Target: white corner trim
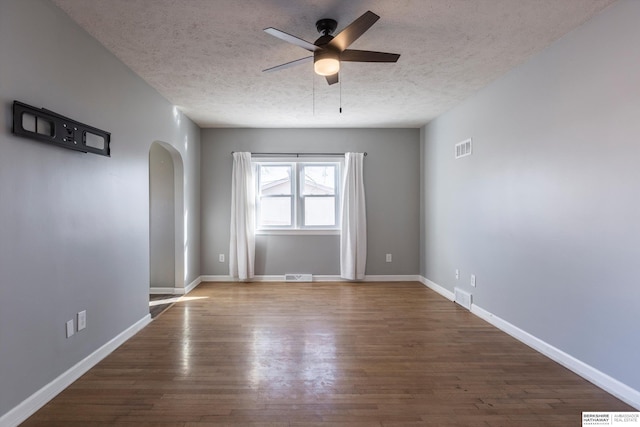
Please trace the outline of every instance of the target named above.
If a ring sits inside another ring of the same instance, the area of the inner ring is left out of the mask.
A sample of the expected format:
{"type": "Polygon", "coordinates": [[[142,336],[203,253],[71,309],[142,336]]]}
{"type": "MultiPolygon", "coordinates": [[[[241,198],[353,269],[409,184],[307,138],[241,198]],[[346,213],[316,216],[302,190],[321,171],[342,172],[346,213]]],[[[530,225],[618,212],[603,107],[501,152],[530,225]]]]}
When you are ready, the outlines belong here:
{"type": "Polygon", "coordinates": [[[151,320],[151,316],[148,314],[131,326],[112,339],[46,385],[19,404],[0,418],[0,426],[7,427],[12,427],[17,426],[24,421],[89,370],[148,324],[151,320]]]}
{"type": "Polygon", "coordinates": [[[639,410],[640,408],[640,391],[636,390],[557,348],[536,337],[501,318],[472,303],[471,312],[499,329],[515,338],[570,370],[616,397],[639,410]]]}
{"type": "Polygon", "coordinates": [[[454,301],[455,298],[454,293],[424,277],[420,275],[419,281],[424,285],[436,292],[450,301],[454,301]]]}
{"type": "Polygon", "coordinates": [[[198,276],[198,277],[184,288],[184,294],[187,294],[197,287],[203,281],[202,276],[198,276]]]}

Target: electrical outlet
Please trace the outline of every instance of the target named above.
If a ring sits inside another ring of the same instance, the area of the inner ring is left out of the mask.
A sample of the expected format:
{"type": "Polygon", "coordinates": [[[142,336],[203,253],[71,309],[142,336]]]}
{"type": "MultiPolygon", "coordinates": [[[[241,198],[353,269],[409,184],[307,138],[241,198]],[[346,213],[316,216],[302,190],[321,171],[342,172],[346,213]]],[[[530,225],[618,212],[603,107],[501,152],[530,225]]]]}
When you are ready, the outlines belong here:
{"type": "Polygon", "coordinates": [[[475,287],[476,285],[476,276],[473,274],[472,274],[470,279],[470,283],[472,287],[475,287]]]}
{"type": "Polygon", "coordinates": [[[386,262],[388,263],[392,262],[392,254],[386,254],[386,262]]]}
{"type": "Polygon", "coordinates": [[[74,320],[72,319],[66,322],[66,337],[69,338],[74,335],[74,320]]]}
{"type": "Polygon", "coordinates": [[[460,269],[455,269],[455,276],[456,280],[458,280],[460,275],[459,270],[460,269]]]}
{"type": "Polygon", "coordinates": [[[82,330],[86,328],[86,310],[84,310],[82,311],[77,313],[77,317],[78,331],[82,330]]]}
{"type": "Polygon", "coordinates": [[[219,262],[223,263],[224,261],[225,263],[225,255],[223,254],[219,254],[219,262]]]}

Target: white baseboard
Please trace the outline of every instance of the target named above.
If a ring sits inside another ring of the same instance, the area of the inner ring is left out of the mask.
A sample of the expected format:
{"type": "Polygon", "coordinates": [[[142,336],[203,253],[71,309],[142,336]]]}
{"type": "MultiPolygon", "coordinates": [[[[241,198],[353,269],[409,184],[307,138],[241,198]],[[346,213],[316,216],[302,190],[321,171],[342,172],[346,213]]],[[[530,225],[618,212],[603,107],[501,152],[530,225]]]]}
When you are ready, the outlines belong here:
{"type": "Polygon", "coordinates": [[[396,282],[417,281],[421,280],[419,275],[366,275],[363,281],[378,282],[396,282]]]}
{"type": "MultiPolygon", "coordinates": [[[[204,275],[200,277],[202,282],[243,282],[240,280],[227,275],[204,275]]],[[[259,275],[261,276],[256,276],[247,282],[277,282],[284,281],[284,275],[259,275]]],[[[314,280],[315,282],[315,275],[314,280]]]]}
{"type": "Polygon", "coordinates": [[[455,298],[454,293],[424,277],[420,276],[419,281],[426,286],[451,301],[454,301],[455,298]]]}
{"type": "MultiPolygon", "coordinates": [[[[421,277],[418,275],[367,275],[362,282],[385,282],[420,281],[421,277]]],[[[204,275],[200,277],[201,282],[238,282],[238,280],[226,275],[204,275]]],[[[313,282],[350,282],[350,281],[342,278],[338,275],[313,275],[313,282]]],[[[282,275],[264,275],[256,276],[250,281],[259,282],[280,282],[284,281],[284,274],[282,275]]]]}
{"type": "Polygon", "coordinates": [[[471,312],[489,323],[570,370],[616,397],[639,410],[640,408],[640,391],[634,389],[591,366],[523,330],[474,304],[472,304],[471,312]]]}
{"type": "MultiPolygon", "coordinates": [[[[640,410],[640,392],[617,380],[555,347],[476,305],[472,303],[471,312],[499,329],[553,360],[633,407],[640,410]]],[[[421,282],[431,289],[453,302],[454,294],[441,286],[421,276],[421,282]]]]}
{"type": "Polygon", "coordinates": [[[231,277],[232,276],[224,275],[201,275],[200,278],[202,282],[232,282],[237,281],[231,277]]]}
{"type": "Polygon", "coordinates": [[[202,276],[199,276],[184,288],[184,294],[187,294],[197,287],[203,280],[202,281],[202,276]]]}
{"type": "Polygon", "coordinates": [[[284,274],[282,275],[265,275],[255,276],[252,280],[252,281],[257,282],[280,282],[284,281],[284,274]]]}
{"type": "Polygon", "coordinates": [[[24,421],[84,374],[90,369],[116,349],[148,324],[151,319],[150,315],[147,315],[95,351],[39,390],[26,399],[21,403],[0,418],[0,426],[7,427],[12,427],[17,426],[24,421]]]}
{"type": "Polygon", "coordinates": [[[344,282],[345,280],[346,279],[342,279],[339,275],[313,275],[313,282],[344,282]]]}
{"type": "Polygon", "coordinates": [[[193,281],[184,288],[178,287],[150,287],[149,293],[152,295],[157,294],[182,295],[187,294],[197,287],[202,281],[202,276],[199,276],[193,281]]]}
{"type": "Polygon", "coordinates": [[[184,294],[184,288],[161,287],[160,287],[150,287],[149,292],[152,295],[162,294],[167,295],[180,295],[184,294]]]}

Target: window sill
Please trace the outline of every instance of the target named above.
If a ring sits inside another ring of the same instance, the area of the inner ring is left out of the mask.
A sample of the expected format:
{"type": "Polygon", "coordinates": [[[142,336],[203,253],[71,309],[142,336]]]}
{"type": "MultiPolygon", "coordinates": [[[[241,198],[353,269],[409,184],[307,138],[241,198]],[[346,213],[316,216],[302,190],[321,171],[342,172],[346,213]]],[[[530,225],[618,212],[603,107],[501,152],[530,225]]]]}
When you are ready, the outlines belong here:
{"type": "Polygon", "coordinates": [[[294,229],[280,230],[275,229],[271,230],[256,230],[256,235],[339,235],[341,230],[337,229],[294,229]]]}

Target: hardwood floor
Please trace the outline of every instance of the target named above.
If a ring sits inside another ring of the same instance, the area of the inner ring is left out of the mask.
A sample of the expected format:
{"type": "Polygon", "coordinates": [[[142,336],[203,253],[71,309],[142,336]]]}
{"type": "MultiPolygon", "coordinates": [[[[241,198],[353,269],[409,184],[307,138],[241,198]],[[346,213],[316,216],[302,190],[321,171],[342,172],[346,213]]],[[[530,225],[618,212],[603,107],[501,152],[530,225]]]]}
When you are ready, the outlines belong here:
{"type": "Polygon", "coordinates": [[[581,411],[631,411],[636,410],[416,282],[396,283],[266,283],[202,284],[133,337],[25,422],[26,426],[257,426],[581,426],[581,411]]]}
{"type": "Polygon", "coordinates": [[[166,294],[155,294],[150,296],[150,304],[149,311],[152,319],[154,319],[161,314],[166,310],[172,306],[182,295],[166,294]]]}

